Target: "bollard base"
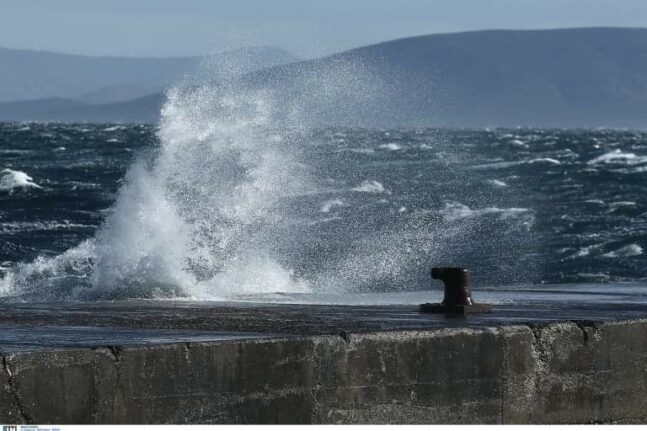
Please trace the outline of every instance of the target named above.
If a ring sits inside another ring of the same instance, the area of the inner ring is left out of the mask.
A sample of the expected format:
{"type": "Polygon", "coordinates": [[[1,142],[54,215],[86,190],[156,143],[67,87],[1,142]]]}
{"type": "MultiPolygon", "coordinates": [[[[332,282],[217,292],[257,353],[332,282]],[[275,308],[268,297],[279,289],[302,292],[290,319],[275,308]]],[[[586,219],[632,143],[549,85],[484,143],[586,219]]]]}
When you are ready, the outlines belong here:
{"type": "Polygon", "coordinates": [[[450,306],[440,303],[427,303],[419,305],[419,312],[424,313],[437,313],[448,314],[463,315],[479,313],[487,313],[491,311],[492,307],[490,304],[457,305],[450,306]]]}

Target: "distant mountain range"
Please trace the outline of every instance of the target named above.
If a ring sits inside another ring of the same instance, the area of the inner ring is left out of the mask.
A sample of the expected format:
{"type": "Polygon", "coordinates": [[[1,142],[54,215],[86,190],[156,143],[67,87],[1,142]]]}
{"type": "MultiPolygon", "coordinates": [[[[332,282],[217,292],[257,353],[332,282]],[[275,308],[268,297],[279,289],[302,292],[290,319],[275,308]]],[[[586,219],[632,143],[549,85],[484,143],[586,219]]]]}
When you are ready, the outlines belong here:
{"type": "Polygon", "coordinates": [[[0,48],[0,102],[24,101],[41,99],[64,98],[92,104],[118,102],[158,93],[177,81],[198,82],[207,75],[211,78],[221,79],[280,64],[297,61],[298,57],[277,48],[256,47],[236,50],[200,57],[154,58],[98,57],[62,54],[53,52],[7,49],[0,48]]]}
{"type": "MultiPolygon", "coordinates": [[[[443,34],[407,38],[355,49],[319,59],[283,63],[242,74],[234,78],[241,91],[264,89],[272,92],[277,101],[276,123],[297,121],[310,125],[378,126],[382,127],[411,126],[485,127],[490,126],[609,127],[647,128],[647,29],[617,28],[584,28],[528,31],[498,30],[443,34]]],[[[0,104],[0,120],[25,120],[155,122],[164,99],[162,93],[119,103],[90,104],[79,100],[46,99],[37,101],[0,104]]]]}

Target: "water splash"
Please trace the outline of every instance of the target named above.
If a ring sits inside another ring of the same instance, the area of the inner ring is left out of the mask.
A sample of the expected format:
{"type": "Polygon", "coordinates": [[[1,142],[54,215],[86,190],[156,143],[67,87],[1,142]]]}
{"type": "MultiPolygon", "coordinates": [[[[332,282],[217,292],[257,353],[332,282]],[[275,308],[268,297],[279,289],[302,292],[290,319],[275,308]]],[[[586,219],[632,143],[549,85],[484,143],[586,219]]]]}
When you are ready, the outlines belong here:
{"type": "MultiPolygon", "coordinates": [[[[347,181],[330,178],[328,171],[338,172],[339,166],[318,166],[318,157],[304,157],[314,145],[309,129],[326,121],[334,123],[358,113],[360,120],[376,109],[369,103],[378,87],[377,80],[360,67],[329,63],[322,79],[309,80],[306,75],[293,77],[294,89],[267,89],[252,85],[211,85],[178,87],[168,92],[158,135],[160,147],[142,156],[130,167],[114,204],[94,238],[56,257],[40,257],[33,262],[12,267],[0,281],[0,296],[34,301],[145,298],[237,299],[271,293],[344,292],[419,289],[421,280],[428,280],[428,263],[460,263],[460,254],[450,251],[474,246],[473,238],[482,238],[481,220],[496,215],[494,223],[510,224],[509,219],[524,219],[528,212],[512,208],[487,207],[480,210],[463,206],[441,209],[433,193],[419,201],[411,199],[412,209],[402,206],[409,193],[398,180],[355,173],[357,166],[347,161],[353,173],[347,181]],[[456,238],[464,238],[465,247],[455,245],[456,238]]],[[[420,177],[441,188],[449,174],[463,181],[458,172],[451,172],[443,161],[420,177]]],[[[388,144],[378,155],[407,152],[388,144]]],[[[470,172],[468,179],[479,175],[470,172]]]]}
{"type": "Polygon", "coordinates": [[[35,262],[14,266],[0,281],[0,296],[36,300],[82,300],[106,298],[188,297],[198,299],[217,299],[268,292],[308,292],[312,287],[310,281],[297,276],[290,263],[290,241],[300,241],[293,236],[288,239],[292,214],[289,198],[318,192],[307,167],[300,159],[300,148],[308,144],[304,134],[298,132],[369,106],[366,102],[375,92],[375,82],[361,65],[347,60],[323,60],[320,73],[312,74],[305,70],[290,77],[291,87],[287,89],[236,78],[216,85],[190,85],[190,80],[168,92],[158,135],[160,146],[154,153],[142,156],[128,171],[115,203],[94,238],[58,256],[40,257],[35,262]]]}
{"type": "Polygon", "coordinates": [[[230,293],[261,292],[265,289],[284,292],[308,290],[306,283],[295,279],[292,272],[278,263],[274,247],[277,221],[284,216],[283,197],[301,193],[307,188],[307,174],[298,159],[297,143],[278,139],[270,131],[271,96],[263,92],[233,92],[225,88],[203,86],[171,90],[163,110],[159,135],[161,146],[152,157],[139,159],[129,170],[115,203],[95,238],[55,258],[43,258],[10,271],[2,280],[0,294],[64,298],[163,297],[183,296],[214,299],[226,297],[230,293]],[[78,270],[68,271],[73,261],[85,261],[78,270]]]}
{"type": "Polygon", "coordinates": [[[270,138],[271,97],[264,92],[234,94],[223,88],[204,87],[172,90],[162,113],[162,121],[159,134],[162,147],[150,167],[142,162],[133,167],[110,215],[97,236],[96,265],[92,284],[102,291],[129,289],[138,297],[150,290],[151,284],[169,295],[185,294],[194,297],[220,298],[229,293],[257,292],[265,285],[276,291],[301,291],[306,287],[277,262],[274,249],[277,220],[284,216],[282,198],[306,190],[306,177],[294,151],[287,152],[285,142],[270,138]]]}
{"type": "Polygon", "coordinates": [[[0,192],[5,192],[12,193],[17,190],[38,189],[42,189],[42,187],[34,182],[32,177],[24,172],[6,168],[0,171],[0,192]]]}

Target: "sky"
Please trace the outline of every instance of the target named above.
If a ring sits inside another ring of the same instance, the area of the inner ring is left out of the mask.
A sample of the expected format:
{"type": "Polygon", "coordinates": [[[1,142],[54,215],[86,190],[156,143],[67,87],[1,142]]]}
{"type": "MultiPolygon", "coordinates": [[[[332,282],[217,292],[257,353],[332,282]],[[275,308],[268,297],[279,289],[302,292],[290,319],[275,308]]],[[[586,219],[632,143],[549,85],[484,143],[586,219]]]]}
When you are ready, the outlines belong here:
{"type": "Polygon", "coordinates": [[[647,27],[647,0],[318,0],[0,0],[0,47],[57,51],[75,54],[162,57],[206,54],[249,46],[277,46],[307,59],[377,42],[415,35],[482,29],[524,29],[599,26],[647,27]]]}

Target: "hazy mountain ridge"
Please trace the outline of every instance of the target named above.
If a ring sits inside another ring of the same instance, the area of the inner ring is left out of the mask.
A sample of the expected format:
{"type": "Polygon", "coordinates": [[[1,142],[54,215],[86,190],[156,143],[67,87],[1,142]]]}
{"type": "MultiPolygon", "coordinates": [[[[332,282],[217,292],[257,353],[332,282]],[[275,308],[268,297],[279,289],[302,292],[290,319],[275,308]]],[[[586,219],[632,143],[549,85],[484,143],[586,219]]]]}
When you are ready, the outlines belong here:
{"type": "Polygon", "coordinates": [[[0,102],[4,102],[59,98],[75,99],[92,103],[106,103],[134,98],[159,92],[175,82],[182,80],[192,81],[205,73],[219,78],[236,74],[243,74],[262,68],[299,60],[297,57],[281,49],[265,47],[254,47],[241,49],[205,56],[165,58],[97,57],[65,54],[45,51],[20,50],[0,48],[0,102]]]}
{"type": "MultiPolygon", "coordinates": [[[[275,66],[247,74],[239,82],[242,89],[269,89],[274,92],[280,112],[276,113],[277,121],[290,121],[290,112],[298,111],[302,120],[311,125],[392,126],[446,126],[469,127],[502,126],[589,127],[624,127],[643,128],[647,126],[647,29],[619,28],[585,28],[549,30],[496,30],[422,36],[396,40],[359,48],[322,58],[275,66]]],[[[13,120],[102,121],[156,121],[162,96],[122,103],[95,106],[92,110],[71,106],[57,111],[49,110],[46,116],[36,113],[26,117],[25,110],[12,112],[12,104],[0,104],[0,119],[13,120]],[[126,113],[138,114],[129,118],[126,113]]]]}

